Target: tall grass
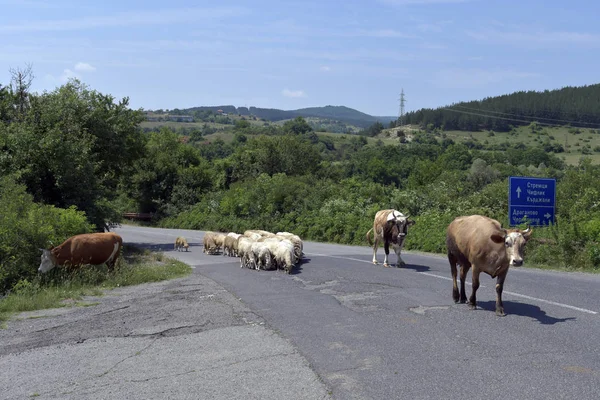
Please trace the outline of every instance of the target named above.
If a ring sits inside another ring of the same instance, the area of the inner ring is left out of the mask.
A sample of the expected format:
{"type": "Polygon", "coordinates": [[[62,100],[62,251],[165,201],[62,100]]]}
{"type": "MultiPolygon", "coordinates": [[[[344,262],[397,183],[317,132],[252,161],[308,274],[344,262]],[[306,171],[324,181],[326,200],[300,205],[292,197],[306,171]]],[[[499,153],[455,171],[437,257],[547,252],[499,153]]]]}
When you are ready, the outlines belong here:
{"type": "Polygon", "coordinates": [[[109,272],[105,266],[96,267],[90,266],[71,271],[58,268],[45,275],[38,276],[31,280],[22,280],[17,283],[9,294],[0,300],[0,323],[8,320],[12,314],[20,312],[69,306],[78,303],[70,302],[64,300],[80,300],[85,296],[101,296],[104,290],[183,277],[191,272],[191,267],[179,261],[146,251],[141,251],[126,245],[125,256],[119,261],[119,265],[114,272],[109,272]]]}

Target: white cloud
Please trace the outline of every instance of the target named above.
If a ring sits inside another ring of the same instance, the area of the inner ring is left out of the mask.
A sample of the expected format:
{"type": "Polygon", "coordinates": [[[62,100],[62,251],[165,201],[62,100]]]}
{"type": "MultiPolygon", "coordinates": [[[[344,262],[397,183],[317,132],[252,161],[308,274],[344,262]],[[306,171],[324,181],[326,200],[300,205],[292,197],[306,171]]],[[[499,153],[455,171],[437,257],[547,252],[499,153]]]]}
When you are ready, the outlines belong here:
{"type": "Polygon", "coordinates": [[[281,93],[282,93],[283,96],[293,98],[299,98],[306,97],[306,94],[301,90],[290,90],[286,88],[287,89],[283,89],[281,93]]]}
{"type": "Polygon", "coordinates": [[[331,71],[331,68],[330,67],[325,65],[326,66],[321,66],[320,69],[322,71],[327,72],[331,71]]]}
{"type": "Polygon", "coordinates": [[[77,71],[88,72],[92,72],[96,70],[96,68],[90,64],[88,63],[79,62],[75,65],[74,69],[77,71]]]}
{"type": "Polygon", "coordinates": [[[64,69],[59,79],[61,82],[65,83],[70,79],[74,78],[76,79],[80,79],[80,76],[70,69],[64,69]]]}
{"type": "Polygon", "coordinates": [[[53,84],[62,84],[66,83],[71,79],[75,79],[82,80],[81,72],[82,73],[92,72],[96,70],[96,68],[90,64],[82,62],[77,62],[73,68],[65,68],[62,72],[58,77],[50,74],[46,75],[46,79],[53,84]]]}

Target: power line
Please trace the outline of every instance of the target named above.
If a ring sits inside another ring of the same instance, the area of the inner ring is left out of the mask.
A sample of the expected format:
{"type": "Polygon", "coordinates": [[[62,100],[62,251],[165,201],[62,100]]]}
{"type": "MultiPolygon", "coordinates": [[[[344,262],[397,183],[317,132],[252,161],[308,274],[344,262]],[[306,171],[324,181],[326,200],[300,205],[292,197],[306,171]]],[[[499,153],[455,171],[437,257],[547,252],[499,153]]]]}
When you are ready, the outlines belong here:
{"type": "MultiPolygon", "coordinates": [[[[465,111],[446,108],[440,108],[443,110],[470,115],[480,116],[488,118],[498,119],[511,121],[516,122],[530,123],[534,121],[526,120],[521,120],[513,118],[508,118],[504,117],[487,115],[478,113],[474,113],[465,111]]],[[[542,122],[538,122],[539,125],[552,126],[559,126],[556,124],[546,123],[542,122]]]]}
{"type": "Polygon", "coordinates": [[[486,110],[474,108],[459,105],[455,105],[450,107],[457,107],[469,110],[499,114],[504,115],[514,116],[522,118],[531,118],[534,120],[529,122],[536,121],[540,119],[551,121],[563,122],[573,124],[581,124],[588,125],[599,126],[600,124],[596,123],[578,121],[558,119],[522,115],[512,113],[508,113],[490,110],[486,110]]]}

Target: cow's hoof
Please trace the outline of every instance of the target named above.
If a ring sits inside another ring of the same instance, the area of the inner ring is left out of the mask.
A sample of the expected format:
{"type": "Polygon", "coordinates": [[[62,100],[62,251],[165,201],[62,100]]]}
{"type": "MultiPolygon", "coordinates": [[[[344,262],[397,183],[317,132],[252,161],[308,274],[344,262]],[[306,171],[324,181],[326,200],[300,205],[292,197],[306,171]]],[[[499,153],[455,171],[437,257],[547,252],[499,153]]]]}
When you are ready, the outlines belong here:
{"type": "Polygon", "coordinates": [[[383,264],[384,267],[389,268],[391,267],[390,264],[384,263],[386,264],[383,264]]]}
{"type": "Polygon", "coordinates": [[[378,265],[378,262],[375,261],[371,262],[375,265],[378,265]]]}
{"type": "Polygon", "coordinates": [[[407,264],[404,262],[402,262],[397,265],[398,268],[403,267],[405,267],[407,264]]]}
{"type": "Polygon", "coordinates": [[[505,312],[503,311],[505,310],[496,310],[496,315],[502,317],[506,316],[505,312]]]}
{"type": "Polygon", "coordinates": [[[466,299],[460,299],[459,303],[461,304],[465,304],[467,302],[466,299]]]}
{"type": "Polygon", "coordinates": [[[474,304],[469,304],[469,308],[472,310],[476,310],[477,308],[478,307],[474,304]]]}

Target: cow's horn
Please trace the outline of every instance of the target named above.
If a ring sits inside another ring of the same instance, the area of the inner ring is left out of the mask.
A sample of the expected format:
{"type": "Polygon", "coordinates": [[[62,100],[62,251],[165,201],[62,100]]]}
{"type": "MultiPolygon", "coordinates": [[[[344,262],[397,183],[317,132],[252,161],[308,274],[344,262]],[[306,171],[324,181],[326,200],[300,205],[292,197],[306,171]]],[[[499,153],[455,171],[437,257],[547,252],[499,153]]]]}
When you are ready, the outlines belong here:
{"type": "Polygon", "coordinates": [[[526,230],[522,231],[522,234],[526,234],[530,232],[531,229],[528,225],[528,228],[526,230]]]}

